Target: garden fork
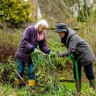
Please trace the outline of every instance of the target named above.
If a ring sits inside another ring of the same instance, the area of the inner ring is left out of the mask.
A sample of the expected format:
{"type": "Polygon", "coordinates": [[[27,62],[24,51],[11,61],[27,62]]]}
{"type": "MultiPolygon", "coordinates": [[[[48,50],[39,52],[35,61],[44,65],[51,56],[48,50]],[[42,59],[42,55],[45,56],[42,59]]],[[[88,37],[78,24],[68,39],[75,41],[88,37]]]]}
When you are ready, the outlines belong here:
{"type": "Polygon", "coordinates": [[[80,81],[78,71],[78,60],[75,60],[75,58],[71,53],[68,57],[69,59],[73,61],[75,67],[76,77],[76,87],[78,94],[81,90],[80,85],[80,81]]]}

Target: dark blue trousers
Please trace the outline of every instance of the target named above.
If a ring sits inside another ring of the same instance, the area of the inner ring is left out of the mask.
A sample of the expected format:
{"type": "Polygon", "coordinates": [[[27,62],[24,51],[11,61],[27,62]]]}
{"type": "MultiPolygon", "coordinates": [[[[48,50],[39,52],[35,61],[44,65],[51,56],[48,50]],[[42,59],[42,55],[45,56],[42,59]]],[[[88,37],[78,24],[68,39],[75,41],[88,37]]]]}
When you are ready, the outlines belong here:
{"type": "MultiPolygon", "coordinates": [[[[88,80],[92,80],[95,79],[94,74],[92,67],[92,63],[91,63],[88,65],[84,66],[84,70],[87,78],[88,80]]],[[[78,62],[78,67],[79,79],[81,79],[81,68],[82,68],[78,62]]],[[[74,64],[73,65],[73,69],[74,75],[74,79],[76,79],[76,72],[74,64]]]]}

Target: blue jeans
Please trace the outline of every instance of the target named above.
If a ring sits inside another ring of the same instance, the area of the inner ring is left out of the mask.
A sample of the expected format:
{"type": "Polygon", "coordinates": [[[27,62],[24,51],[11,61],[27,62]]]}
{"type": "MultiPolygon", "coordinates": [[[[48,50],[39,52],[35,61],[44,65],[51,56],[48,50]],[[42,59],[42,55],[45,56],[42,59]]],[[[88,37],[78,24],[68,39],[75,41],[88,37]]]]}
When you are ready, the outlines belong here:
{"type": "MultiPolygon", "coordinates": [[[[88,65],[84,66],[84,70],[87,78],[89,80],[91,80],[95,79],[94,72],[92,68],[92,63],[91,63],[88,65]]],[[[81,79],[81,67],[79,61],[78,63],[78,71],[79,79],[81,79]]],[[[74,79],[76,79],[76,73],[74,63],[73,65],[73,69],[74,75],[74,79]]]]}
{"type": "MultiPolygon", "coordinates": [[[[25,62],[21,61],[23,60],[18,59],[17,62],[18,60],[18,65],[17,70],[18,68],[18,74],[23,78],[25,66],[25,62]]],[[[33,69],[34,67],[32,61],[30,62],[28,62],[28,78],[31,79],[35,79],[35,73],[33,69]]],[[[17,77],[18,79],[20,78],[18,77],[17,77]]]]}

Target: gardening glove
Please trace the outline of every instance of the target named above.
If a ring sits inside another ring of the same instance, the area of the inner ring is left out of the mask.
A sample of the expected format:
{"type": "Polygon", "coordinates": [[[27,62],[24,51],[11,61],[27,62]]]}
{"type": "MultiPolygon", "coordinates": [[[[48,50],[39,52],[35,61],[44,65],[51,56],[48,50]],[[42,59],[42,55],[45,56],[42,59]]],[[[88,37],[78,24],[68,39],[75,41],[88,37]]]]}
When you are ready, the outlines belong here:
{"type": "Polygon", "coordinates": [[[39,50],[36,48],[35,47],[34,53],[38,53],[45,54],[39,50]]]}
{"type": "Polygon", "coordinates": [[[50,55],[51,57],[55,57],[55,54],[51,51],[50,50],[50,55]]]}

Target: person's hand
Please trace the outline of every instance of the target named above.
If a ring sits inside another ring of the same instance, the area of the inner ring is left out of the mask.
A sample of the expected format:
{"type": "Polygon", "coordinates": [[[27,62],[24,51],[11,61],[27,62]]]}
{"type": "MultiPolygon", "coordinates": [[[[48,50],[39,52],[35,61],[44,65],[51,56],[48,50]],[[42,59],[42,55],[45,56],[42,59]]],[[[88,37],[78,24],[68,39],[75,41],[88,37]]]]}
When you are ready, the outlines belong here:
{"type": "Polygon", "coordinates": [[[44,55],[46,56],[46,59],[50,59],[50,55],[48,54],[44,55]]]}
{"type": "Polygon", "coordinates": [[[62,52],[58,52],[58,50],[55,54],[57,55],[55,56],[62,57],[62,52]]]}
{"type": "Polygon", "coordinates": [[[36,48],[35,47],[34,53],[38,53],[45,54],[39,50],[36,48]]]}
{"type": "Polygon", "coordinates": [[[51,51],[50,50],[50,55],[51,57],[55,57],[55,54],[51,51]]]}

